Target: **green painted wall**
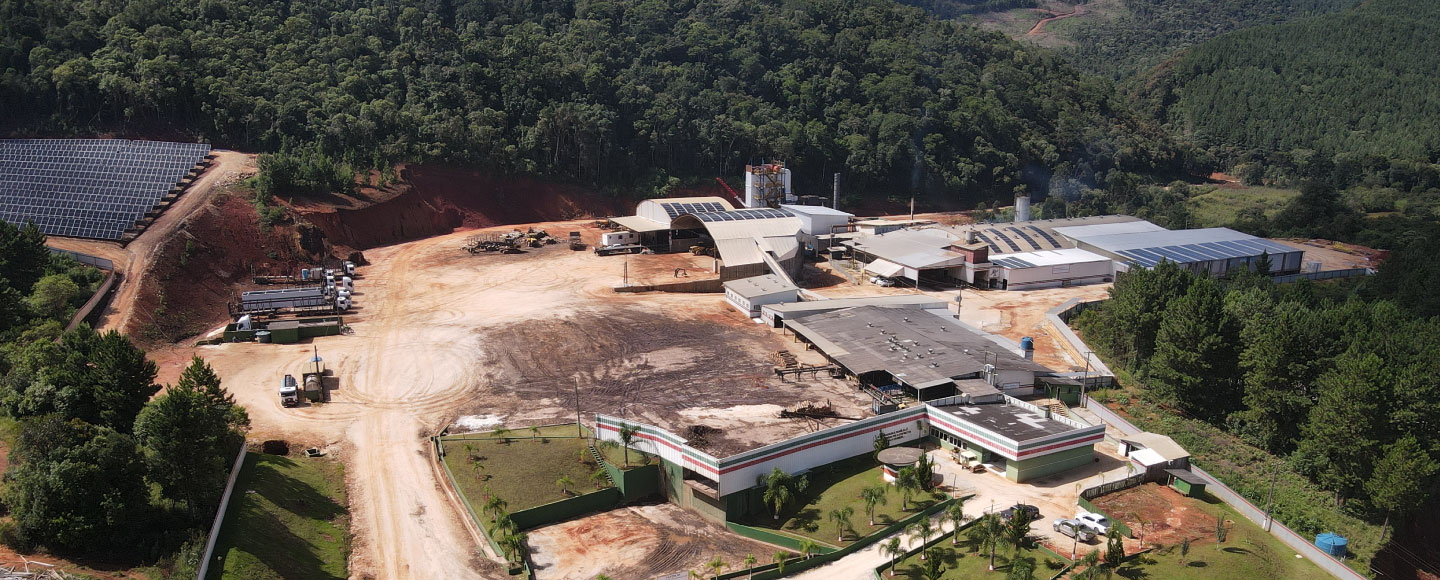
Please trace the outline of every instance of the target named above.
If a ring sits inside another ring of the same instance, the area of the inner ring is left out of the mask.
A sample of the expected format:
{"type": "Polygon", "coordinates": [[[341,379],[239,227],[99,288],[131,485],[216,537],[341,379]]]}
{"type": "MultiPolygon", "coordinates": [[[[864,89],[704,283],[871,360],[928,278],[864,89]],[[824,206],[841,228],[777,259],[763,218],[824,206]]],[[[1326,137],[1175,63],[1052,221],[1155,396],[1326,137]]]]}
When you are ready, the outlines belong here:
{"type": "Polygon", "coordinates": [[[661,489],[666,494],[666,498],[671,502],[682,507],[685,505],[681,502],[683,483],[683,469],[680,465],[661,459],[660,466],[661,489]]]}
{"type": "Polygon", "coordinates": [[[1057,453],[1016,461],[1006,461],[1006,478],[1016,482],[1022,482],[1072,469],[1094,461],[1093,445],[1087,445],[1082,447],[1057,453]]]}

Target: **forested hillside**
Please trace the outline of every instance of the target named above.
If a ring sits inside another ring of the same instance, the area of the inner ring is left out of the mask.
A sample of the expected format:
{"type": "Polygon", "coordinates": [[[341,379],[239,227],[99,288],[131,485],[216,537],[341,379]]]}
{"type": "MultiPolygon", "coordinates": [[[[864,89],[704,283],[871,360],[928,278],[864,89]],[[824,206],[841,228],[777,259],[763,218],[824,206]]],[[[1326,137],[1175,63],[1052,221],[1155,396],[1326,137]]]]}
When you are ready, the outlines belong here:
{"type": "Polygon", "coordinates": [[[1051,169],[1065,160],[1095,170],[1172,171],[1182,160],[1163,137],[1141,125],[1119,104],[1110,85],[1081,77],[1061,59],[973,27],[943,21],[887,0],[815,0],[802,2],[647,0],[513,3],[481,0],[323,0],[301,3],[237,0],[106,2],[95,0],[0,1],[0,96],[14,133],[80,133],[110,127],[172,126],[235,148],[272,151],[314,141],[325,153],[364,165],[400,160],[449,162],[598,183],[665,184],[669,178],[737,174],[739,165],[764,158],[786,160],[801,173],[801,184],[829,183],[828,173],[843,170],[852,185],[882,187],[889,193],[926,192],[1003,198],[1026,183],[1043,188],[1051,169]]]}
{"type": "Polygon", "coordinates": [[[1440,56],[1440,4],[1426,0],[1375,0],[1344,13],[1315,17],[1281,25],[1248,29],[1216,39],[1185,52],[1156,71],[1139,90],[1142,103],[1174,131],[1207,146],[1247,150],[1286,151],[1302,148],[1328,155],[1345,153],[1432,162],[1440,158],[1440,76],[1435,75],[1440,56]]]}
{"type": "Polygon", "coordinates": [[[1071,35],[1072,46],[1066,48],[1067,55],[1076,65],[1089,72],[1115,77],[1127,77],[1146,70],[1163,61],[1177,51],[1229,32],[1256,26],[1275,24],[1306,16],[1334,12],[1359,4],[1358,0],[1124,0],[1125,10],[1114,17],[1080,21],[1071,35]]]}

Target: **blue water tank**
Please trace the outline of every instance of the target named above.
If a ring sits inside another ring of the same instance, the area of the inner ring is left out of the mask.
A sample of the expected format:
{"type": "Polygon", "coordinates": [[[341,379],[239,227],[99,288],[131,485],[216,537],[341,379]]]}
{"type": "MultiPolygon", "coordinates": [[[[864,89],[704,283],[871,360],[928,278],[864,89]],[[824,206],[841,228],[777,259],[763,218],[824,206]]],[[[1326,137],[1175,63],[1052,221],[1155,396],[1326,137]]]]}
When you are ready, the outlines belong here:
{"type": "Polygon", "coordinates": [[[1020,342],[1021,349],[1027,351],[1034,350],[1034,344],[1033,338],[1027,336],[1022,338],[1020,342]]]}
{"type": "Polygon", "coordinates": [[[1317,535],[1315,545],[1328,554],[1341,559],[1347,555],[1348,540],[1344,537],[1337,534],[1327,532],[1317,535]]]}

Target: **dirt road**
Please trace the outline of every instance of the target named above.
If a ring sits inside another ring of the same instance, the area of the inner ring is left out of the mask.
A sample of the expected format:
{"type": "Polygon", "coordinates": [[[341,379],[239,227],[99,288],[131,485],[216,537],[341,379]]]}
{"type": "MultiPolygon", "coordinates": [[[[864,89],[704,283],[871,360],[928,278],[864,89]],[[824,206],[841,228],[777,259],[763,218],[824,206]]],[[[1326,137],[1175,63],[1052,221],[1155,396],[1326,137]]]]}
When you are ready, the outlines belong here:
{"type": "Polygon", "coordinates": [[[207,204],[219,184],[228,183],[255,171],[255,156],[231,151],[214,150],[216,159],[200,178],[134,240],[123,246],[117,242],[56,237],[47,237],[47,246],[93,255],[111,260],[124,273],[113,299],[100,318],[99,327],[103,330],[126,330],[142,280],[146,273],[155,250],[173,233],[191,213],[207,204]]]}
{"type": "Polygon", "coordinates": [[[1044,18],[1037,22],[1026,34],[1029,35],[1038,35],[1043,33],[1043,29],[1046,24],[1053,21],[1078,16],[1085,14],[1084,5],[1076,5],[1070,13],[1059,14],[1044,18]]]}

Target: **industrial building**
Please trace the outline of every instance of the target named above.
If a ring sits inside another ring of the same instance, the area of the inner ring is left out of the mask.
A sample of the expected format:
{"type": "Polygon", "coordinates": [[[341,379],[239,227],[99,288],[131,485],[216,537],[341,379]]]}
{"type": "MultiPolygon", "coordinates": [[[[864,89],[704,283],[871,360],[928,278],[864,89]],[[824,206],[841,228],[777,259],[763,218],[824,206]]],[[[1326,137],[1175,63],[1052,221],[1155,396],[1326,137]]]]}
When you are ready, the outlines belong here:
{"type": "Polygon", "coordinates": [[[723,286],[727,303],[751,318],[760,317],[761,307],[765,305],[798,301],[799,288],[788,280],[773,274],[768,274],[724,282],[723,286]]]}
{"type": "Polygon", "coordinates": [[[1144,221],[1064,227],[1055,228],[1056,232],[1074,242],[1079,248],[1108,256],[1120,262],[1150,269],[1163,260],[1177,263],[1195,273],[1222,276],[1232,269],[1252,269],[1262,254],[1268,256],[1271,274],[1298,273],[1303,266],[1303,250],[1226,228],[1212,228],[1185,230],[1168,230],[1144,221]]]}
{"type": "Polygon", "coordinates": [[[922,294],[906,294],[874,297],[829,299],[771,304],[761,306],[761,318],[773,328],[782,328],[784,321],[790,318],[822,313],[860,306],[880,306],[897,309],[923,310],[928,309],[947,309],[947,302],[922,294]]]}
{"type": "Polygon", "coordinates": [[[981,332],[960,322],[946,308],[919,310],[868,305],[839,310],[789,317],[783,326],[857,379],[861,386],[883,392],[897,391],[922,402],[958,396],[976,396],[989,393],[1023,396],[1033,394],[1037,375],[1050,374],[1050,370],[1032,361],[1033,351],[1025,351],[1001,338],[981,332]]]}
{"type": "Polygon", "coordinates": [[[830,247],[830,238],[827,237],[825,242],[821,243],[821,236],[827,236],[848,229],[852,214],[825,206],[795,205],[786,204],[779,207],[801,220],[799,240],[807,255],[813,255],[830,247]]]}
{"type": "Polygon", "coordinates": [[[876,276],[908,279],[913,284],[917,282],[947,285],[967,284],[982,285],[987,284],[989,267],[988,248],[983,244],[968,242],[963,238],[940,229],[906,229],[873,236],[862,236],[842,243],[850,247],[855,258],[866,262],[865,271],[876,276]]]}
{"type": "Polygon", "coordinates": [[[993,265],[989,272],[989,287],[1012,290],[1024,290],[1108,282],[1113,281],[1116,266],[1110,258],[1077,248],[1055,249],[1001,255],[990,258],[993,265]]]}

